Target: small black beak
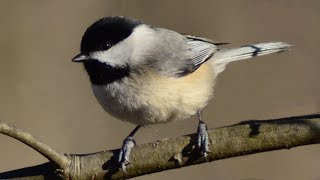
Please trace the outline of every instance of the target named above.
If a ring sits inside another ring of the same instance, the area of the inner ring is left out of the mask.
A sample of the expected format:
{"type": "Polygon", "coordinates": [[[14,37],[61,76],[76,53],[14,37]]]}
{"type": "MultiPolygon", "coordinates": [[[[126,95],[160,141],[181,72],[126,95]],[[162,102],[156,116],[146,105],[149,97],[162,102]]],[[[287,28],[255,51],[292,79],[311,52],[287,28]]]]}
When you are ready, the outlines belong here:
{"type": "Polygon", "coordinates": [[[74,62],[83,62],[89,60],[90,58],[86,55],[79,53],[81,54],[76,55],[72,60],[74,62]]]}

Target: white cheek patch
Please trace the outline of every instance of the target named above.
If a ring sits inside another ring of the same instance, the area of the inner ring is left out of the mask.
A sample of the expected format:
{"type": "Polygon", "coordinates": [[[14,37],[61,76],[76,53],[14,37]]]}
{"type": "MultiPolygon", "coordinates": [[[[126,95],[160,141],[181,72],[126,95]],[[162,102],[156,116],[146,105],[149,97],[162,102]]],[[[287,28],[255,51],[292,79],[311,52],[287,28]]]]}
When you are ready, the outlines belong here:
{"type": "Polygon", "coordinates": [[[104,63],[106,63],[112,66],[124,66],[128,64],[132,65],[136,65],[140,63],[144,60],[148,53],[150,53],[150,49],[156,48],[154,46],[155,37],[156,38],[154,30],[145,25],[141,25],[136,27],[130,36],[124,40],[113,46],[109,49],[104,51],[98,51],[90,53],[90,57],[104,63]]]}
{"type": "Polygon", "coordinates": [[[141,63],[141,61],[144,61],[146,57],[147,57],[149,53],[152,53],[152,50],[157,49],[155,42],[157,42],[157,36],[155,33],[155,31],[146,25],[141,25],[135,28],[135,29],[128,39],[127,39],[131,46],[134,47],[131,56],[131,63],[136,65],[141,63]]]}
{"type": "Polygon", "coordinates": [[[127,40],[124,40],[113,46],[110,49],[102,51],[98,51],[91,53],[90,52],[90,57],[104,63],[106,63],[112,66],[124,66],[128,64],[130,60],[130,57],[132,52],[132,48],[130,44],[129,44],[127,40]]]}

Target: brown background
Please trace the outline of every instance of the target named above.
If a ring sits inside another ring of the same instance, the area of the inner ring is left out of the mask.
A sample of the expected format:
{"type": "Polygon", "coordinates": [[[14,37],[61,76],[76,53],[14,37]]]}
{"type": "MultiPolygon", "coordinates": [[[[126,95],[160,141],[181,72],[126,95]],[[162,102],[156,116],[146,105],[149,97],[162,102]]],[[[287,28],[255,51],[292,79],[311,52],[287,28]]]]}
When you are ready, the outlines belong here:
{"type": "MultiPolygon", "coordinates": [[[[210,128],[233,124],[248,119],[264,119],[320,112],[320,86],[319,81],[320,53],[319,49],[320,39],[320,1],[281,0],[207,1],[156,1],[146,0],[142,1],[98,0],[93,1],[77,0],[68,1],[18,0],[16,1],[0,1],[0,119],[28,131],[61,152],[72,153],[85,153],[120,147],[123,139],[135,126],[118,121],[107,115],[97,103],[90,89],[88,78],[81,65],[72,63],[70,59],[79,52],[79,44],[86,27],[99,18],[111,15],[122,15],[141,19],[153,25],[223,41],[231,42],[235,45],[276,40],[288,42],[295,45],[290,52],[233,63],[219,76],[215,97],[206,110],[204,116],[210,128]]],[[[320,145],[313,145],[286,150],[270,152],[228,159],[200,165],[144,176],[136,179],[218,179],[298,179],[320,179],[320,145]]],[[[38,164],[47,160],[23,144],[0,134],[0,172],[38,164]]],[[[136,136],[138,143],[144,143],[164,138],[195,132],[197,121],[193,119],[167,124],[154,126],[143,129],[136,136]]]]}

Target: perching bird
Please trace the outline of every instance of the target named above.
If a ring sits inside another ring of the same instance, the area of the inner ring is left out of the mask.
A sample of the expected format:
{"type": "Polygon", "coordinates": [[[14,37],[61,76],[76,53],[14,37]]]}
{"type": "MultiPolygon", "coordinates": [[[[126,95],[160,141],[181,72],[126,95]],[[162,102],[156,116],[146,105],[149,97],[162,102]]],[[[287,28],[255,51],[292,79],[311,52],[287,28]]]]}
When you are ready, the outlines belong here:
{"type": "Polygon", "coordinates": [[[124,171],[129,160],[130,152],[135,143],[133,137],[139,128],[143,126],[185,119],[197,113],[199,120],[197,145],[200,155],[206,156],[209,151],[209,140],[207,132],[207,126],[201,117],[201,112],[213,96],[213,90],[217,75],[223,71],[228,63],[235,61],[273,53],[281,52],[288,49],[290,45],[283,42],[275,42],[255,44],[229,49],[221,49],[217,46],[222,44],[207,39],[194,36],[183,35],[173,31],[148,25],[140,21],[124,17],[107,17],[97,21],[88,28],[82,38],[81,47],[81,53],[73,58],[73,62],[82,62],[89,76],[94,94],[104,110],[118,119],[130,122],[137,126],[124,141],[119,156],[119,164],[124,171]]]}

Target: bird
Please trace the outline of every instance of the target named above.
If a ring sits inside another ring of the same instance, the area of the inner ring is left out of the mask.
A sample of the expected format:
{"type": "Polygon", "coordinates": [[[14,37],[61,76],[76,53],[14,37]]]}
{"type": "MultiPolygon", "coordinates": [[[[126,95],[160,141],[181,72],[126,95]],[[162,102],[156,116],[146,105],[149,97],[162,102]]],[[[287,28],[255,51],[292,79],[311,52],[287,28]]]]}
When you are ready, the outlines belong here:
{"type": "Polygon", "coordinates": [[[202,117],[202,112],[214,94],[214,89],[217,77],[226,67],[231,62],[269,54],[282,52],[288,49],[291,45],[284,42],[272,42],[252,44],[233,48],[221,48],[225,43],[216,42],[210,39],[189,35],[182,34],[168,29],[156,27],[139,20],[121,16],[113,16],[100,19],[88,27],[82,37],[80,53],[73,58],[73,62],[82,63],[89,77],[94,95],[99,103],[106,112],[118,119],[135,124],[136,127],[124,140],[118,156],[118,162],[119,168],[126,172],[126,167],[130,162],[130,153],[135,144],[134,136],[141,127],[156,124],[182,120],[194,115],[198,116],[198,122],[196,147],[200,155],[205,157],[210,153],[209,148],[210,144],[205,121],[202,117]]]}

